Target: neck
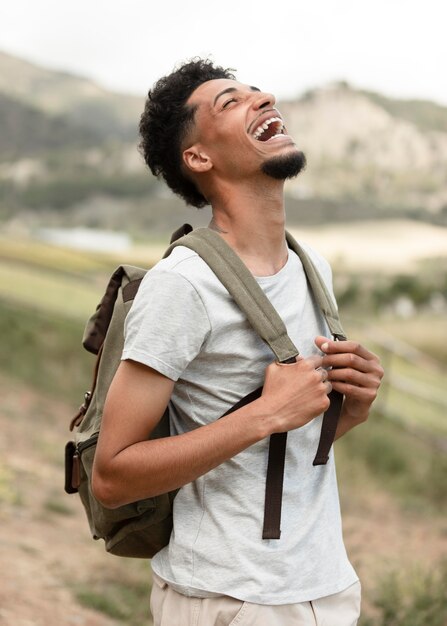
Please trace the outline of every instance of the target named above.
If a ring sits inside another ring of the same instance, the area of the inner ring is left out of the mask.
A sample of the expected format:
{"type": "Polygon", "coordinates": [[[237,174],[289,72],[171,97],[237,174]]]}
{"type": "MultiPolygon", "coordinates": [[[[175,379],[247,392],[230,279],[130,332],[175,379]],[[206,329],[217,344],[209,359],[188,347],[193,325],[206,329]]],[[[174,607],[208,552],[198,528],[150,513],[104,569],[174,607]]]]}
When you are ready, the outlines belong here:
{"type": "Polygon", "coordinates": [[[272,183],[258,186],[238,184],[236,188],[222,190],[218,197],[214,197],[212,202],[213,216],[209,227],[217,231],[241,258],[255,276],[266,276],[275,274],[286,264],[288,252],[285,237],[285,219],[283,185],[283,181],[272,181],[272,183]]]}

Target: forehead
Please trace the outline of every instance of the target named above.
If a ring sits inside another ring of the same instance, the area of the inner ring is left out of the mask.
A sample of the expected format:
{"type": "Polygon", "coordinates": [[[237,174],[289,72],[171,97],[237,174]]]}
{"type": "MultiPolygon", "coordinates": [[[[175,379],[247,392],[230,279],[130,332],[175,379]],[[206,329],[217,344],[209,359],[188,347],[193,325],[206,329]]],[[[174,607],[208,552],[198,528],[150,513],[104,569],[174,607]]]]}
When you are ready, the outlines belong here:
{"type": "Polygon", "coordinates": [[[235,90],[248,92],[259,91],[256,87],[250,86],[239,82],[235,80],[222,78],[223,79],[214,79],[203,83],[195,89],[188,100],[188,104],[200,105],[205,104],[213,105],[217,97],[223,92],[229,89],[229,93],[235,90]]]}

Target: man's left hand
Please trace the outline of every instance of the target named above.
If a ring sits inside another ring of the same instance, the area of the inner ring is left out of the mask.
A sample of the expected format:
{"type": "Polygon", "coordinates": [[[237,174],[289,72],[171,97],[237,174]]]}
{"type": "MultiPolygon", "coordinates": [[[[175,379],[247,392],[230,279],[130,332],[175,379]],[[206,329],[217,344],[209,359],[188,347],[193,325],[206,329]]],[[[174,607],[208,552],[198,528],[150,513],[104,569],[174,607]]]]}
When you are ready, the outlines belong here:
{"type": "MultiPolygon", "coordinates": [[[[336,341],[320,336],[315,341],[318,348],[324,353],[322,367],[328,370],[328,381],[332,384],[332,388],[345,396],[342,412],[341,419],[349,422],[350,426],[346,430],[355,425],[365,421],[368,417],[371,405],[377,395],[384,373],[380,363],[379,357],[357,342],[351,341],[336,341]]],[[[337,433],[339,437],[343,432],[337,433]]]]}

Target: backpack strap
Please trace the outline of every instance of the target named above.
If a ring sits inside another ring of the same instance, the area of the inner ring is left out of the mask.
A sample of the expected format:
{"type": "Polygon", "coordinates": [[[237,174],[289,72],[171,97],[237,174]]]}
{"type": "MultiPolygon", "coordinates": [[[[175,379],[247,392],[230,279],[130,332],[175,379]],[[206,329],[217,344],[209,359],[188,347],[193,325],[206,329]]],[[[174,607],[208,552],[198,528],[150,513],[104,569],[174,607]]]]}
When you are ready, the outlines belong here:
{"type": "MultiPolygon", "coordinates": [[[[290,233],[286,232],[286,237],[288,245],[299,257],[303,265],[310,286],[319,307],[324,315],[330,330],[335,340],[346,340],[346,336],[343,329],[339,318],[338,311],[325,283],[310,258],[292,236],[290,233]]],[[[322,465],[327,463],[330,449],[333,443],[343,402],[343,395],[334,390],[329,394],[330,406],[324,415],[319,443],[313,465],[322,465]]]]}
{"type": "Polygon", "coordinates": [[[207,228],[200,228],[179,239],[172,244],[165,253],[164,258],[170,254],[174,247],[181,245],[192,249],[205,261],[245,314],[253,328],[270,347],[279,361],[283,363],[297,356],[299,352],[287,334],[286,328],[282,320],[248,269],[239,257],[225,241],[215,232],[207,228]]]}
{"type": "Polygon", "coordinates": [[[323,279],[310,258],[304,250],[293,237],[291,234],[286,231],[286,238],[289,248],[293,250],[299,257],[303,265],[307,279],[318,305],[324,316],[331,332],[335,339],[345,340],[346,336],[341,324],[336,306],[331,296],[323,279]]]}
{"type": "MultiPolygon", "coordinates": [[[[269,346],[279,361],[285,363],[295,361],[299,352],[288,336],[284,323],[249,270],[238,256],[218,234],[208,228],[200,228],[173,242],[165,253],[164,258],[168,256],[176,246],[181,245],[194,250],[208,265],[229,292],[238,305],[244,312],[253,328],[269,346]]],[[[266,485],[263,535],[263,539],[279,539],[287,432],[273,434],[270,438],[266,485]]],[[[312,291],[334,337],[340,339],[344,338],[336,307],[319,273],[306,253],[290,234],[286,232],[287,244],[299,256],[312,291]]],[[[331,404],[324,416],[318,449],[313,465],[326,464],[330,448],[333,442],[341,408],[342,396],[334,391],[330,393],[331,404]]],[[[225,415],[261,396],[262,387],[249,394],[228,411],[225,415]]]]}

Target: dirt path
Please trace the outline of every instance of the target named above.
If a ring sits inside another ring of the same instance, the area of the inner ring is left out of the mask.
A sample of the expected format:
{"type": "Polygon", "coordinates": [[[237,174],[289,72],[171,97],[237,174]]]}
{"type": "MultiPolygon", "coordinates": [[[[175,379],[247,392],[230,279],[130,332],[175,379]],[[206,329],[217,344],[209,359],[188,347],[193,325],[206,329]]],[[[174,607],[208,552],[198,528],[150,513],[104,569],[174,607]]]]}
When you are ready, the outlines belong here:
{"type": "Polygon", "coordinates": [[[109,575],[115,566],[109,556],[90,540],[86,520],[76,497],[72,498],[63,493],[63,442],[68,439],[66,427],[70,410],[62,404],[44,398],[14,383],[0,379],[0,395],[2,399],[0,414],[0,430],[2,434],[0,445],[0,625],[5,626],[57,626],[73,624],[79,626],[112,626],[120,623],[98,612],[84,607],[76,600],[76,588],[88,586],[91,579],[103,572],[109,575]]]}
{"type": "MultiPolygon", "coordinates": [[[[78,500],[63,493],[63,444],[68,438],[67,425],[72,408],[31,391],[23,386],[0,377],[0,431],[2,435],[0,444],[0,625],[5,626],[112,626],[118,624],[151,624],[148,615],[150,571],[143,562],[118,559],[107,555],[100,546],[91,541],[83,511],[78,500]],[[127,617],[115,620],[80,603],[78,591],[99,590],[101,579],[119,588],[119,584],[126,584],[128,589],[138,589],[141,606],[139,622],[127,617]]],[[[345,493],[342,488],[345,536],[349,554],[362,580],[365,596],[370,595],[375,580],[386,565],[411,564],[417,561],[427,564],[435,563],[441,554],[447,555],[447,523],[401,512],[386,493],[345,493]]]]}

